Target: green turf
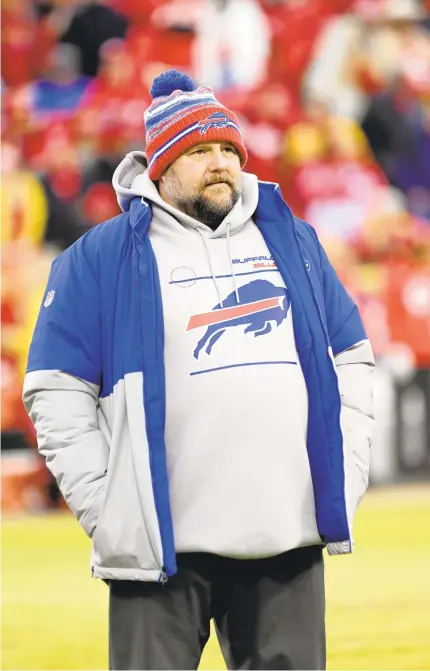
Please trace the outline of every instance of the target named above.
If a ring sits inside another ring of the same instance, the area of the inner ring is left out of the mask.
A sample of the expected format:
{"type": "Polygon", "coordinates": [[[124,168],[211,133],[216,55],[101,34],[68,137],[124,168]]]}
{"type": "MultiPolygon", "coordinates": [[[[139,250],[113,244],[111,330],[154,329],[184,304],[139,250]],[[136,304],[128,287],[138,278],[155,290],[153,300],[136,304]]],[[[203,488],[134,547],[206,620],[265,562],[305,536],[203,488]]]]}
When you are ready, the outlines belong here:
{"type": "MultiPolygon", "coordinates": [[[[368,494],[357,516],[355,536],[356,550],[352,556],[326,558],[328,653],[328,668],[333,669],[430,669],[430,487],[375,491],[368,494]]],[[[60,514],[12,519],[3,516],[2,527],[2,669],[107,669],[107,586],[89,577],[90,542],[69,514],[60,514]]],[[[213,637],[205,649],[201,669],[225,669],[216,641],[213,637]]]]}

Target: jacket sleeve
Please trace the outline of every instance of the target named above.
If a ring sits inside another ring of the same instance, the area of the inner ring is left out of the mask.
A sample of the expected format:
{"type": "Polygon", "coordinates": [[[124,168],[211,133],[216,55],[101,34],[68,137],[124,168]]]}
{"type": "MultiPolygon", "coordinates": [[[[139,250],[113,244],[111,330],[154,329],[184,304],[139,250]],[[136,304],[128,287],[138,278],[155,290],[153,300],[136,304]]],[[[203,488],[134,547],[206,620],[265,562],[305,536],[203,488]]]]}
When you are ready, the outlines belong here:
{"type": "Polygon", "coordinates": [[[369,483],[370,449],[374,422],[373,407],[373,375],[375,364],[373,352],[356,305],[339,279],[314,231],[313,232],[318,246],[323,282],[324,299],[329,338],[333,351],[341,399],[341,427],[343,436],[348,510],[351,519],[369,483]]]}
{"type": "Polygon", "coordinates": [[[105,481],[109,452],[107,437],[100,429],[98,400],[101,382],[101,315],[99,290],[95,271],[88,260],[87,241],[85,236],[56,259],[53,264],[30,348],[27,370],[24,382],[23,401],[36,429],[39,450],[56,480],[67,503],[87,534],[91,536],[95,528],[105,481]]]}
{"type": "Polygon", "coordinates": [[[317,246],[320,259],[325,307],[329,339],[335,356],[355,344],[368,338],[367,337],[357,306],[338,277],[319,240],[313,227],[311,230],[317,246]]]}
{"type": "Polygon", "coordinates": [[[347,504],[351,519],[369,484],[370,452],[374,422],[373,405],[373,376],[375,365],[372,349],[369,340],[364,340],[336,356],[335,362],[341,400],[341,414],[340,419],[344,445],[344,455],[347,486],[347,504]]]}

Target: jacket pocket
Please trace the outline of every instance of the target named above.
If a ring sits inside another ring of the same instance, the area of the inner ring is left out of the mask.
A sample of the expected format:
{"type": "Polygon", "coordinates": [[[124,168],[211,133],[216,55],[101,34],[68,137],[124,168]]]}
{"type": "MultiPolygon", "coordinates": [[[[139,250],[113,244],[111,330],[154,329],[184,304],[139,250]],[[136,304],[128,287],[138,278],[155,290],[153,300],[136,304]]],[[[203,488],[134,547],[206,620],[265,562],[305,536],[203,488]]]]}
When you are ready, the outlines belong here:
{"type": "Polygon", "coordinates": [[[153,499],[149,462],[149,456],[145,457],[144,423],[141,427],[139,440],[132,438],[125,400],[124,379],[115,386],[115,418],[104,498],[96,528],[93,537],[93,563],[104,569],[122,569],[161,570],[163,565],[162,547],[153,499]],[[146,468],[146,482],[141,479],[145,477],[146,468]]]}

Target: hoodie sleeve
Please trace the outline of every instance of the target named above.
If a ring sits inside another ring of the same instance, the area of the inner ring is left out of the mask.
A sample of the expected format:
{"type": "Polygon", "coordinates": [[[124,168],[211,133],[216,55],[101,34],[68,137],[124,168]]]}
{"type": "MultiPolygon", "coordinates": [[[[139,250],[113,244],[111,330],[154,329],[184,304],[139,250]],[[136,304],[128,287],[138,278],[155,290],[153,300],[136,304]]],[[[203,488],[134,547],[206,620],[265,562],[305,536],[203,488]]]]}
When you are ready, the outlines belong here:
{"type": "Polygon", "coordinates": [[[101,497],[104,487],[109,451],[107,439],[99,426],[98,398],[101,384],[101,317],[99,289],[95,272],[89,261],[88,238],[84,237],[56,259],[53,264],[30,348],[27,370],[24,382],[23,401],[36,429],[39,451],[45,459],[47,466],[54,476],[67,503],[89,536],[96,527],[101,497]]]}

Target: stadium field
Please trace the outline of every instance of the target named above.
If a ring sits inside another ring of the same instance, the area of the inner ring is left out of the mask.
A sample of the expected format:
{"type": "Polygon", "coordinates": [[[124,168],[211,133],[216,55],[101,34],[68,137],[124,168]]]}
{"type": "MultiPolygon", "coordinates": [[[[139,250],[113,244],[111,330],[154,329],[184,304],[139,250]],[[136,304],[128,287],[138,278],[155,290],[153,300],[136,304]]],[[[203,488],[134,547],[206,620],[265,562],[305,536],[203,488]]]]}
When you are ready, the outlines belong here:
{"type": "MultiPolygon", "coordinates": [[[[372,490],[366,497],[357,515],[355,532],[356,548],[352,557],[326,557],[328,653],[328,669],[430,669],[430,486],[402,487],[372,490]]],[[[4,515],[2,522],[2,669],[107,669],[107,586],[89,577],[90,542],[69,513],[11,518],[4,515]]],[[[215,638],[212,637],[205,650],[201,669],[225,669],[215,638]]]]}

